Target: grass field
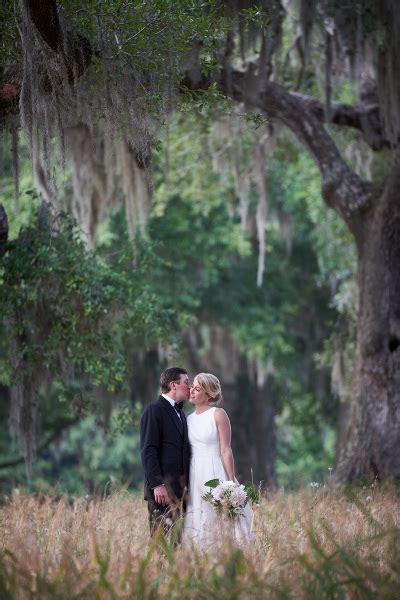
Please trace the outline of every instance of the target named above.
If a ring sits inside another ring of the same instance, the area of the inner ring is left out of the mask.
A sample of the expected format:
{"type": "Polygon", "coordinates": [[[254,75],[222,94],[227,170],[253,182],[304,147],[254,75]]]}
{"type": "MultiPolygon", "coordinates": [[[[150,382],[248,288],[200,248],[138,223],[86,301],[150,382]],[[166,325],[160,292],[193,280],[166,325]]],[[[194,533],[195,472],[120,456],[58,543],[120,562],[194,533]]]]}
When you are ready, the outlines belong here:
{"type": "Polygon", "coordinates": [[[139,496],[125,492],[115,493],[105,499],[78,499],[73,502],[41,496],[20,495],[16,490],[12,499],[6,500],[0,511],[0,600],[17,598],[44,599],[51,598],[70,599],[159,598],[180,599],[313,598],[317,599],[332,598],[400,598],[400,491],[393,485],[374,485],[345,492],[337,489],[311,487],[292,494],[277,493],[263,499],[254,512],[254,543],[247,549],[233,548],[228,542],[206,554],[181,546],[176,549],[164,539],[149,541],[145,503],[139,496]]]}

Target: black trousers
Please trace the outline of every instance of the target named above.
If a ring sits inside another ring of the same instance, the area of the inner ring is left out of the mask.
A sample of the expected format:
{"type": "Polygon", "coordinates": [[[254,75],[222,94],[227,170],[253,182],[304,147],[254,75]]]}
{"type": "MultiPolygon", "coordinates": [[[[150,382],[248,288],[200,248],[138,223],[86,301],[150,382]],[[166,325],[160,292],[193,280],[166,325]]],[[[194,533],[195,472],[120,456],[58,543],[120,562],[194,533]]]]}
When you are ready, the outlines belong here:
{"type": "Polygon", "coordinates": [[[150,535],[152,536],[161,528],[162,532],[167,536],[174,532],[177,542],[180,541],[183,522],[183,517],[186,510],[186,494],[184,494],[179,502],[175,495],[175,499],[171,505],[165,506],[158,503],[153,499],[147,500],[148,506],[149,521],[150,535]]]}

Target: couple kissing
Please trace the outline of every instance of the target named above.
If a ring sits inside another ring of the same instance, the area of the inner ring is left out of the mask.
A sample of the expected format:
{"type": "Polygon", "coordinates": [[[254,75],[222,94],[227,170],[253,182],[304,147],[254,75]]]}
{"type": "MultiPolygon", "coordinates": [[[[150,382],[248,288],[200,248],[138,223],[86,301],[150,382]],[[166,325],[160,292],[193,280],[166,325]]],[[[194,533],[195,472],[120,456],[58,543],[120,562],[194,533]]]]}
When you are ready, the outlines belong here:
{"type": "Polygon", "coordinates": [[[198,373],[190,384],[187,370],[177,367],[165,369],[160,378],[160,397],[144,408],[140,425],[141,455],[144,472],[144,497],[148,505],[150,532],[152,536],[160,526],[167,535],[174,527],[178,533],[178,540],[206,549],[215,544],[217,538],[223,539],[228,530],[238,544],[249,542],[251,535],[251,509],[247,504],[229,528],[221,518],[213,505],[203,497],[207,494],[206,482],[217,479],[221,482],[236,482],[233,455],[231,447],[231,427],[228,415],[219,405],[222,401],[221,385],[217,377],[209,373],[198,373]],[[182,409],[183,403],[188,400],[195,410],[187,417],[182,409]]]}

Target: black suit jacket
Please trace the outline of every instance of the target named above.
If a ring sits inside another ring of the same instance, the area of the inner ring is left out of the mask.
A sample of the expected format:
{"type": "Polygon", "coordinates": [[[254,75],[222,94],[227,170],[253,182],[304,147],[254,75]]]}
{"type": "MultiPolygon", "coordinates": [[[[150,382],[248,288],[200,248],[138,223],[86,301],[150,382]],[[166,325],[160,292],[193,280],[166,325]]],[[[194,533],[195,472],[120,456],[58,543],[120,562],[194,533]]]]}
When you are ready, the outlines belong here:
{"type": "Polygon", "coordinates": [[[160,396],[156,401],[146,406],[142,415],[140,427],[141,445],[141,457],[145,475],[144,496],[146,500],[154,500],[153,488],[164,483],[171,488],[176,497],[180,500],[185,489],[188,485],[189,476],[190,454],[186,417],[181,411],[182,420],[181,424],[175,410],[166,399],[160,396]]]}

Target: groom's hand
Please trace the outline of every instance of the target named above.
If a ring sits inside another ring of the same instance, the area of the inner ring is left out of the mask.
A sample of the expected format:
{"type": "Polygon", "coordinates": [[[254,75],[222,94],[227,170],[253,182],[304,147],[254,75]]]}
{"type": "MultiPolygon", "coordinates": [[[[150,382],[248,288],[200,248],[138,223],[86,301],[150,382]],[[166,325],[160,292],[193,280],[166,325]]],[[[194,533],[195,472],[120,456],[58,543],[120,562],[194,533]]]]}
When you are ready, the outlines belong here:
{"type": "Polygon", "coordinates": [[[157,487],[153,490],[154,492],[154,497],[156,502],[164,506],[170,504],[170,499],[166,488],[165,485],[162,485],[157,487]]]}

